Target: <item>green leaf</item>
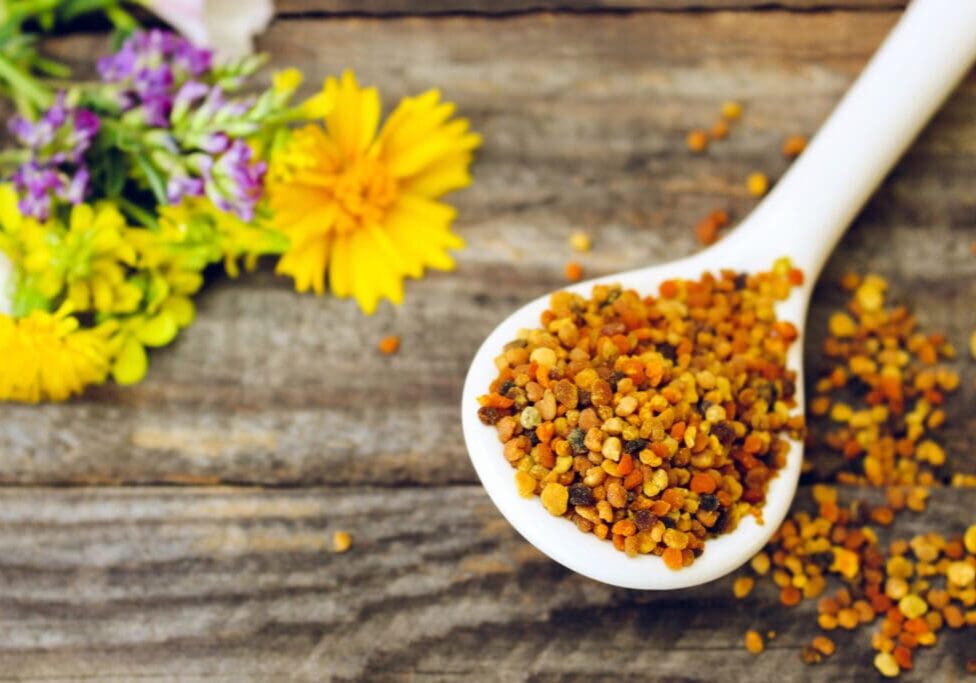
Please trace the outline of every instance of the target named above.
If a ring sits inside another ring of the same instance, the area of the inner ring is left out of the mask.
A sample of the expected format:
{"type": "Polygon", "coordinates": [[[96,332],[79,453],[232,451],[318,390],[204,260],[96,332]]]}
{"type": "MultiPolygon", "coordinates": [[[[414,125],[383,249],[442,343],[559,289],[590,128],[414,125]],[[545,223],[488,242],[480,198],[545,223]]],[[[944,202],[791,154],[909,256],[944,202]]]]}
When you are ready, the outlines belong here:
{"type": "Polygon", "coordinates": [[[168,203],[165,179],[161,173],[150,161],[144,154],[136,154],[135,159],[158,203],[164,205],[168,203]]]}
{"type": "Polygon", "coordinates": [[[106,194],[110,197],[114,197],[121,194],[125,184],[126,176],[123,157],[115,150],[111,150],[104,156],[105,188],[106,194]]]}
{"type": "Polygon", "coordinates": [[[64,64],[41,56],[34,56],[32,63],[35,69],[45,75],[53,78],[66,79],[70,77],[72,73],[71,68],[64,64]]]}

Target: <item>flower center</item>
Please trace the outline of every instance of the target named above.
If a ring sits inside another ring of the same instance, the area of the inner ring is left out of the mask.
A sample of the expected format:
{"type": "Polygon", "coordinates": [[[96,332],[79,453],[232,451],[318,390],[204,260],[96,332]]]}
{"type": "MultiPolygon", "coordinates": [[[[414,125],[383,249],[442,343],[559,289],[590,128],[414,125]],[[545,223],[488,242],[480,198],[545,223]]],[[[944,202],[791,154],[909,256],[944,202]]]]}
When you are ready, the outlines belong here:
{"type": "Polygon", "coordinates": [[[337,171],[331,192],[340,212],[335,223],[335,229],[339,232],[350,232],[369,224],[378,225],[397,196],[397,182],[388,172],[382,163],[370,158],[359,157],[350,160],[345,166],[337,171]]]}

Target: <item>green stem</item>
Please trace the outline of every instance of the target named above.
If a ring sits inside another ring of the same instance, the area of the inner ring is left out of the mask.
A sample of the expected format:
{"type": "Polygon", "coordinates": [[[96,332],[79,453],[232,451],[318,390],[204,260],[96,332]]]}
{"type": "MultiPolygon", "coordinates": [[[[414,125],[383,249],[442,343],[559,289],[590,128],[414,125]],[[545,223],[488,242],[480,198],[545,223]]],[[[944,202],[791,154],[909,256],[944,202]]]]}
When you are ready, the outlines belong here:
{"type": "Polygon", "coordinates": [[[30,156],[29,150],[14,148],[0,150],[0,168],[5,167],[15,167],[29,160],[30,156]]]}
{"type": "Polygon", "coordinates": [[[14,3],[10,3],[9,11],[9,15],[16,18],[22,22],[28,17],[36,16],[51,11],[56,10],[62,0],[24,0],[14,3]]]}
{"type": "Polygon", "coordinates": [[[261,120],[261,128],[265,130],[289,123],[306,120],[306,118],[302,113],[301,106],[294,106],[278,114],[267,116],[261,120]]]}
{"type": "Polygon", "coordinates": [[[125,34],[129,34],[139,29],[140,25],[133,15],[118,5],[106,8],[106,14],[116,30],[125,34]]]}
{"type": "Polygon", "coordinates": [[[36,79],[32,76],[26,73],[19,67],[8,59],[6,55],[0,54],[0,78],[8,83],[14,93],[19,94],[38,108],[48,108],[53,101],[53,94],[36,79]]]}
{"type": "Polygon", "coordinates": [[[144,227],[152,229],[158,229],[159,225],[156,216],[140,205],[128,199],[122,195],[113,198],[124,213],[144,227]]]}
{"type": "Polygon", "coordinates": [[[78,80],[55,77],[41,79],[43,83],[56,89],[61,90],[71,88],[77,88],[84,89],[103,85],[100,81],[90,80],[78,80]]]}
{"type": "Polygon", "coordinates": [[[66,2],[62,1],[65,6],[61,9],[62,18],[69,21],[85,14],[92,13],[98,11],[110,12],[113,8],[118,6],[118,0],[69,0],[66,2]]]}
{"type": "Polygon", "coordinates": [[[33,65],[36,70],[49,77],[60,79],[67,79],[72,73],[70,67],[59,62],[37,55],[33,56],[33,65]]]}

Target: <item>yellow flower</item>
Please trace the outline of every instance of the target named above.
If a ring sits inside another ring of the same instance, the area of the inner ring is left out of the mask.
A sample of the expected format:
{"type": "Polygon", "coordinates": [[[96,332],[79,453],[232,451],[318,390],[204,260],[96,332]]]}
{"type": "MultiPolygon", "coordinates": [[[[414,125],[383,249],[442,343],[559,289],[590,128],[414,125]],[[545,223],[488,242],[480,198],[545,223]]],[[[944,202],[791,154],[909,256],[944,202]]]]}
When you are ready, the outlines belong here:
{"type": "Polygon", "coordinates": [[[163,235],[183,236],[186,242],[214,245],[214,250],[206,256],[212,260],[223,259],[226,272],[233,278],[239,276],[238,260],[243,258],[245,269],[251,272],[256,266],[258,257],[267,254],[280,254],[288,247],[288,240],[278,231],[265,226],[259,219],[249,222],[243,221],[232,213],[220,210],[209,199],[187,197],[180,204],[160,207],[159,218],[163,235]]]}
{"type": "Polygon", "coordinates": [[[142,293],[138,286],[127,279],[135,258],[135,250],[125,241],[126,221],[114,204],[104,202],[94,206],[83,204],[72,207],[67,227],[55,218],[43,223],[22,215],[17,206],[17,195],[8,184],[0,188],[0,247],[11,259],[18,271],[17,298],[15,310],[25,313],[39,307],[46,308],[49,301],[58,297],[67,285],[66,298],[77,312],[120,313],[134,311],[138,306],[142,293]]]}
{"type": "Polygon", "coordinates": [[[121,321],[121,328],[112,341],[118,350],[111,367],[112,377],[119,385],[131,385],[139,382],[145,377],[148,367],[148,355],[145,347],[162,347],[172,342],[179,330],[189,325],[195,317],[195,308],[193,302],[187,296],[173,295],[164,299],[153,314],[140,314],[129,317],[121,321]]]}
{"type": "Polygon", "coordinates": [[[82,391],[86,385],[103,383],[109,370],[111,351],[109,337],[115,326],[110,322],[93,329],[81,329],[77,319],[71,315],[71,304],[64,304],[55,314],[37,310],[20,320],[0,313],[0,400],[36,403],[43,400],[62,401],[82,391]]]}
{"type": "Polygon", "coordinates": [[[55,255],[55,249],[60,240],[57,234],[59,227],[53,221],[43,224],[32,218],[22,214],[18,206],[17,193],[10,184],[2,184],[0,188],[0,249],[7,255],[18,272],[18,289],[32,289],[45,299],[51,299],[59,293],[63,285],[62,273],[52,265],[55,255]]]}
{"type": "Polygon", "coordinates": [[[127,225],[124,218],[116,207],[108,202],[93,207],[84,203],[74,206],[71,211],[68,229],[59,252],[59,259],[68,286],[67,297],[77,312],[95,310],[102,313],[120,313],[136,310],[142,296],[142,290],[135,284],[127,280],[127,268],[134,265],[136,258],[135,250],[125,238],[127,225]]]}
{"type": "Polygon", "coordinates": [[[290,67],[285,69],[275,72],[272,77],[273,90],[278,94],[288,94],[292,93],[298,89],[303,81],[303,76],[300,70],[290,67]]]}
{"type": "Polygon", "coordinates": [[[137,313],[119,318],[119,329],[112,342],[118,350],[111,367],[113,379],[121,385],[135,384],[144,378],[148,367],[148,357],[145,347],[160,347],[169,344],[181,329],[189,325],[195,317],[195,307],[190,297],[203,285],[203,270],[212,259],[213,246],[189,243],[184,224],[169,220],[160,222],[159,232],[138,228],[129,229],[125,238],[137,252],[136,266],[145,294],[137,313]]]}
{"type": "Polygon", "coordinates": [[[33,219],[24,217],[17,206],[18,199],[16,191],[9,183],[0,184],[0,249],[16,264],[20,263],[24,254],[20,238],[24,222],[33,222],[33,219]]]}
{"type": "Polygon", "coordinates": [[[380,100],[376,88],[361,88],[352,73],[346,71],[340,80],[328,78],[315,106],[324,111],[324,127],[313,123],[297,130],[273,153],[267,187],[274,225],[290,238],[291,246],[278,263],[277,272],[294,277],[296,290],[324,293],[326,271],[331,291],[339,297],[353,296],[367,315],[373,313],[382,297],[398,304],[403,300],[403,277],[420,277],[425,267],[448,270],[455,264],[445,250],[464,246],[462,240],[449,230],[457,211],[437,199],[446,193],[470,184],[469,166],[481,138],[468,130],[467,119],[451,119],[455,106],[442,102],[436,89],[402,101],[379,132],[380,100]]]}

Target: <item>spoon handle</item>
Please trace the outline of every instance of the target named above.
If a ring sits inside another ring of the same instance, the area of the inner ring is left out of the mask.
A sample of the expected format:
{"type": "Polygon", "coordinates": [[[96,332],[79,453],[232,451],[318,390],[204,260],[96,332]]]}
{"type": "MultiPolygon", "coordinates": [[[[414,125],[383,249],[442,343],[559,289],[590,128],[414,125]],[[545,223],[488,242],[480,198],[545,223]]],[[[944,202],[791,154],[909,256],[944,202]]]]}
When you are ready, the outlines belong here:
{"type": "Polygon", "coordinates": [[[976,59],[976,0],[914,0],[871,60],[806,149],[765,200],[749,216],[736,236],[751,248],[773,258],[787,254],[808,273],[807,283],[813,283],[842,234],[882,180],[976,59]]]}

